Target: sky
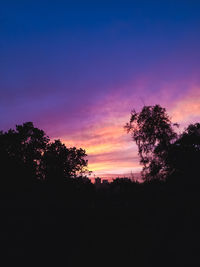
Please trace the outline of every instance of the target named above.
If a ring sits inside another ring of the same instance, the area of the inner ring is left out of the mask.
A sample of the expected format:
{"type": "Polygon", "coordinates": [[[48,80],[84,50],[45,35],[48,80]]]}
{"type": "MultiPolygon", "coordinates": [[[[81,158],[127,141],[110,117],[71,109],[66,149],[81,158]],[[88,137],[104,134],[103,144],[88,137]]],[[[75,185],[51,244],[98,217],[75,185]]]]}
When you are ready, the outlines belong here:
{"type": "Polygon", "coordinates": [[[43,129],[52,140],[59,139],[69,147],[74,146],[84,148],[88,154],[89,168],[96,176],[124,175],[131,172],[135,173],[141,170],[136,146],[123,127],[130,118],[130,113],[133,108],[139,112],[144,105],[159,104],[167,109],[172,121],[180,123],[182,130],[190,123],[200,121],[200,1],[191,0],[127,1],[108,0],[82,1],[50,1],[38,0],[20,1],[0,0],[0,130],[6,130],[27,121],[32,121],[36,127],[43,129]]]}

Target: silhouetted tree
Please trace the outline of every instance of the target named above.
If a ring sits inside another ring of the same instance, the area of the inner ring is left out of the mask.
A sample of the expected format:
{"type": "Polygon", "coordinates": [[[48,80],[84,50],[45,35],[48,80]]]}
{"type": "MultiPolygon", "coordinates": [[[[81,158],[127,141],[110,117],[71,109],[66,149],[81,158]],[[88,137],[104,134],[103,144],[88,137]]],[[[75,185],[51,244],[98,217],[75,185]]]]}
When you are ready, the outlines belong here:
{"type": "Polygon", "coordinates": [[[76,176],[82,175],[87,172],[87,167],[88,161],[84,158],[87,156],[84,149],[79,148],[81,149],[74,148],[76,147],[71,148],[67,148],[64,143],[63,145],[60,140],[56,140],[53,142],[48,144],[45,152],[43,155],[41,165],[41,171],[44,179],[47,179],[47,181],[52,182],[60,182],[67,178],[78,177],[76,176]]]}
{"type": "Polygon", "coordinates": [[[45,179],[54,183],[62,181],[67,178],[86,175],[88,171],[87,167],[88,161],[84,158],[87,156],[85,150],[75,148],[77,147],[68,148],[58,140],[50,143],[49,137],[41,130],[35,127],[32,122],[27,122],[22,125],[17,125],[15,130],[11,129],[6,132],[0,132],[0,162],[2,177],[1,182],[13,187],[25,185],[25,184],[35,180],[45,180],[45,179]]]}
{"type": "Polygon", "coordinates": [[[190,176],[195,177],[199,171],[200,157],[200,123],[196,123],[194,124],[190,124],[185,130],[179,137],[173,145],[171,145],[169,151],[167,159],[167,163],[171,170],[172,171],[178,174],[190,176]]]}
{"type": "Polygon", "coordinates": [[[11,179],[12,177],[12,182],[15,182],[19,184],[19,178],[29,180],[37,177],[42,154],[45,150],[49,139],[44,132],[44,131],[34,127],[33,122],[28,122],[21,125],[16,125],[16,130],[11,129],[6,132],[0,132],[0,158],[1,170],[4,174],[2,179],[11,179]]]}
{"type": "Polygon", "coordinates": [[[174,126],[178,126],[177,124],[173,124],[170,119],[166,112],[165,108],[162,108],[159,104],[154,106],[144,106],[141,112],[132,111],[131,114],[130,122],[125,125],[125,129],[132,134],[132,138],[136,143],[138,147],[138,153],[140,157],[140,162],[143,166],[143,179],[147,181],[153,179],[161,179],[165,178],[168,172],[168,167],[166,163],[166,159],[169,148],[172,143],[176,140],[177,136],[173,128],[174,126]]]}

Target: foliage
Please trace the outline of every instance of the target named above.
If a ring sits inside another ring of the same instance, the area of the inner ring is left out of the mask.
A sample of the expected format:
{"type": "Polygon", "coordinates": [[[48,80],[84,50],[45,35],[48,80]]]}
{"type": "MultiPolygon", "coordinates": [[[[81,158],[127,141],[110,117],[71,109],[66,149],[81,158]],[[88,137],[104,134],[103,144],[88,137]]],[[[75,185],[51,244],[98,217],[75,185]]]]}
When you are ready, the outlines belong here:
{"type": "Polygon", "coordinates": [[[58,181],[61,179],[62,181],[67,178],[80,176],[87,172],[87,167],[88,161],[84,158],[87,156],[84,149],[77,149],[76,147],[68,148],[63,144],[62,144],[60,140],[56,140],[53,142],[48,144],[44,154],[42,158],[41,167],[41,169],[43,173],[43,177],[44,177],[49,181],[58,181]]]}
{"type": "Polygon", "coordinates": [[[177,124],[173,124],[170,119],[166,112],[165,108],[162,108],[159,104],[154,106],[144,106],[141,112],[132,111],[130,121],[125,125],[125,129],[132,134],[132,138],[136,143],[138,147],[138,153],[140,157],[140,162],[143,166],[143,172],[142,172],[144,180],[159,179],[165,178],[168,172],[168,167],[166,161],[167,153],[171,144],[176,140],[177,136],[174,130],[174,126],[178,126],[177,124]]]}
{"type": "Polygon", "coordinates": [[[33,122],[27,122],[21,125],[17,125],[15,130],[11,129],[6,132],[0,131],[0,157],[1,171],[8,177],[7,182],[10,183],[10,178],[14,182],[20,184],[19,180],[24,183],[31,179],[49,180],[64,179],[68,177],[76,177],[82,175],[87,172],[87,163],[85,150],[72,147],[73,148],[68,148],[58,140],[51,142],[49,138],[44,131],[34,127],[33,122]]]}
{"type": "Polygon", "coordinates": [[[28,122],[21,125],[17,125],[15,130],[10,129],[8,132],[0,132],[0,160],[2,169],[9,177],[13,176],[15,177],[20,175],[21,179],[25,175],[33,178],[34,175],[38,172],[38,168],[40,160],[49,140],[48,136],[44,132],[44,131],[34,127],[33,122],[28,122]]]}
{"type": "Polygon", "coordinates": [[[200,154],[200,123],[196,123],[194,124],[190,124],[179,137],[173,145],[171,145],[167,158],[167,163],[174,172],[186,175],[193,175],[195,178],[195,173],[198,173],[200,154]]]}

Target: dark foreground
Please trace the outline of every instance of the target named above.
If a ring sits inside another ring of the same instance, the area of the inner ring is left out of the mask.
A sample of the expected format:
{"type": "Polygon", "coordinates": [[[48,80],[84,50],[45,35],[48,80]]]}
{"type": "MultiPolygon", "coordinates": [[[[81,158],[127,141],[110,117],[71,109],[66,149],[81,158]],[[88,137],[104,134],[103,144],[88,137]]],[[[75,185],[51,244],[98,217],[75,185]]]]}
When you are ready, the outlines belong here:
{"type": "Polygon", "coordinates": [[[0,206],[1,217],[0,224],[1,254],[6,261],[6,266],[16,266],[24,264],[28,266],[47,266],[51,263],[55,266],[114,266],[118,264],[125,266],[200,266],[199,252],[200,230],[200,189],[198,185],[185,185],[179,186],[174,183],[155,183],[140,185],[134,183],[127,185],[126,183],[116,186],[96,190],[92,184],[73,185],[67,184],[60,186],[51,186],[43,184],[36,184],[30,188],[14,190],[8,192],[2,191],[0,206]]]}

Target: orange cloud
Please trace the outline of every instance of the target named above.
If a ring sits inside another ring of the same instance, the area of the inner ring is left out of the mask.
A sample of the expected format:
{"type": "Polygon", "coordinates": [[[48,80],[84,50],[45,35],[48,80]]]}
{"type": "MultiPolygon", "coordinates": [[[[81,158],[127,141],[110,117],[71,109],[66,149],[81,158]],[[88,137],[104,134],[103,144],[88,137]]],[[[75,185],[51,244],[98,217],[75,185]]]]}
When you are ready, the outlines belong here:
{"type": "Polygon", "coordinates": [[[134,171],[138,170],[138,162],[137,153],[133,144],[130,137],[126,133],[123,128],[122,124],[105,127],[102,123],[92,130],[90,129],[85,129],[84,134],[80,133],[70,138],[72,139],[68,139],[65,137],[62,138],[63,142],[68,146],[72,146],[71,145],[85,148],[88,155],[89,165],[89,169],[93,171],[96,174],[108,173],[117,171],[119,173],[130,171],[134,171]],[[131,150],[132,153],[130,153],[130,146],[131,150]]]}

